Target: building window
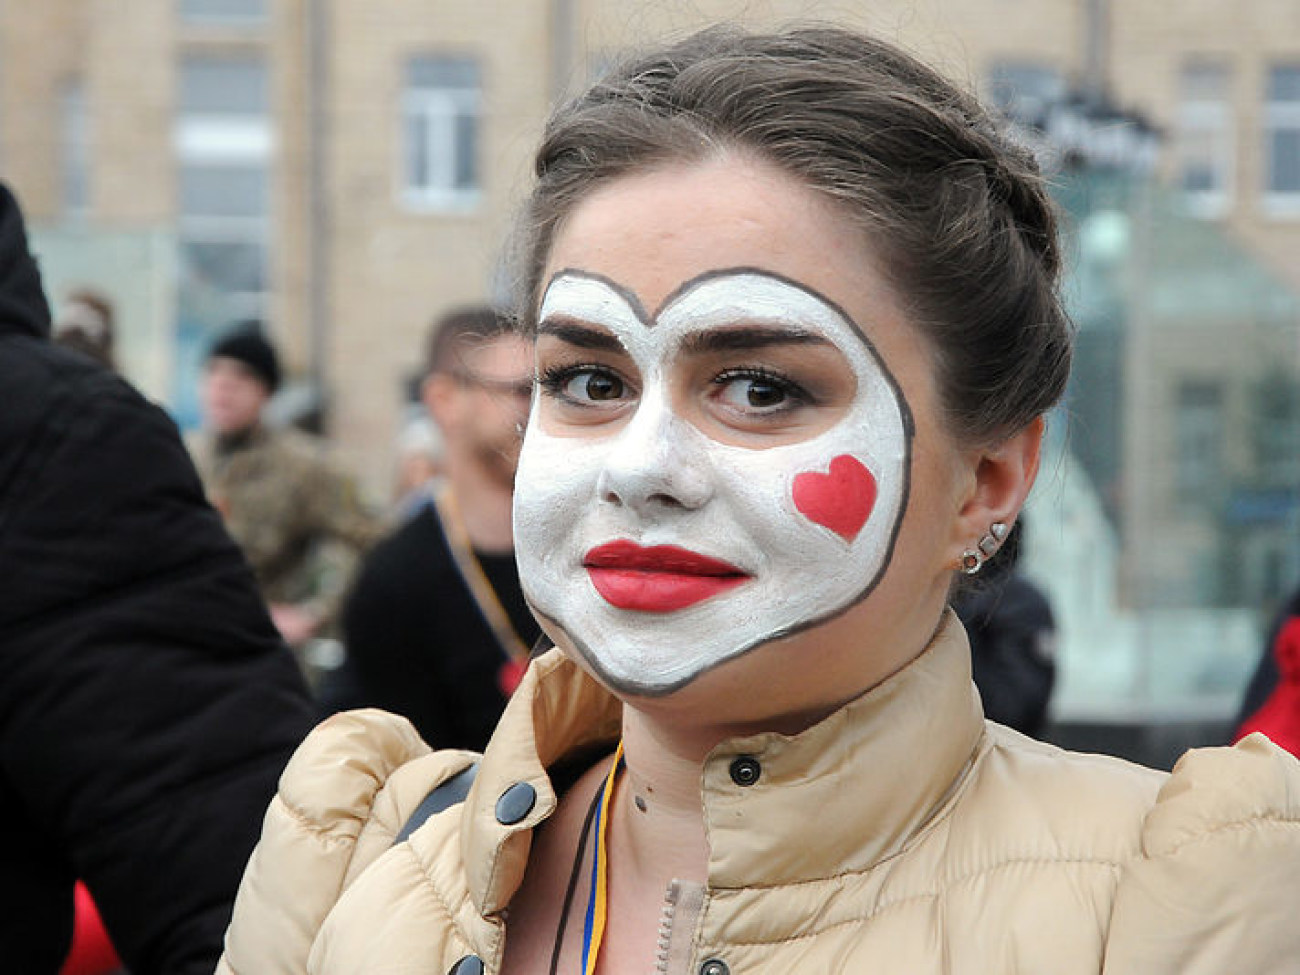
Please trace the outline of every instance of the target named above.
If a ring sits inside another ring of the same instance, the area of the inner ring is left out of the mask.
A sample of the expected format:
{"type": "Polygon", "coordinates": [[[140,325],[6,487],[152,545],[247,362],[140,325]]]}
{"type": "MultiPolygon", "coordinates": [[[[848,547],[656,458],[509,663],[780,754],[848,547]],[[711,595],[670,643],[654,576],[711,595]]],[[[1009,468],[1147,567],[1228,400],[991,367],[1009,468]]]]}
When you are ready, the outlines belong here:
{"type": "Polygon", "coordinates": [[[1179,502],[1211,507],[1218,499],[1222,484],[1224,418],[1221,386],[1216,383],[1200,381],[1185,381],[1178,387],[1175,419],[1176,489],[1179,502]]]}
{"type": "Polygon", "coordinates": [[[479,149],[482,97],[479,67],[474,59],[430,56],[421,56],[408,60],[402,102],[402,200],[411,208],[429,210],[463,209],[476,205],[480,196],[479,149]]]}
{"type": "Polygon", "coordinates": [[[1287,215],[1300,215],[1300,64],[1276,65],[1269,71],[1265,116],[1265,207],[1270,212],[1287,215]]]}
{"type": "Polygon", "coordinates": [[[179,69],[178,114],[175,122],[174,141],[178,169],[177,224],[180,274],[176,338],[178,367],[172,405],[179,422],[188,427],[199,422],[196,375],[203,352],[215,332],[236,320],[265,317],[268,304],[271,239],[270,173],[274,144],[269,108],[268,73],[265,58],[249,55],[196,55],[183,58],[179,69]]]}
{"type": "Polygon", "coordinates": [[[1176,152],[1177,180],[1192,213],[1204,217],[1222,216],[1230,206],[1232,192],[1235,132],[1230,97],[1230,74],[1225,66],[1206,63],[1192,63],[1183,68],[1180,80],[1180,98],[1176,152]]]}
{"type": "Polygon", "coordinates": [[[61,131],[61,180],[63,211],[64,217],[75,220],[83,218],[89,210],[89,148],[86,103],[84,86],[79,81],[66,84],[60,95],[61,131]]]}
{"type": "Polygon", "coordinates": [[[1300,390],[1293,376],[1280,370],[1269,374],[1260,381],[1254,391],[1254,411],[1252,428],[1256,469],[1258,481],[1267,488],[1291,488],[1300,483],[1300,390]]]}
{"type": "Polygon", "coordinates": [[[180,0],[179,11],[182,23],[201,26],[245,26],[265,23],[268,17],[268,0],[180,0]]]}
{"type": "Polygon", "coordinates": [[[1012,118],[1030,125],[1043,125],[1051,107],[1061,101],[1066,93],[1065,79],[1057,68],[1041,64],[1016,61],[1002,61],[993,63],[988,78],[988,92],[993,102],[1012,118]]]}
{"type": "Polygon", "coordinates": [[[187,57],[181,64],[176,144],[179,166],[178,224],[184,285],[190,297],[223,318],[254,317],[263,313],[267,288],[266,261],[269,231],[269,184],[272,147],[266,63],[260,57],[187,57]]]}
{"type": "Polygon", "coordinates": [[[261,313],[267,288],[266,261],[267,174],[263,165],[222,163],[209,164],[193,163],[180,168],[180,195],[182,222],[181,255],[184,269],[197,287],[214,290],[231,309],[229,317],[255,317],[261,313]]]}
{"type": "Polygon", "coordinates": [[[252,55],[241,56],[195,55],[186,57],[182,62],[179,79],[179,103],[182,117],[230,116],[241,119],[264,117],[268,109],[267,73],[264,58],[252,55]]]}

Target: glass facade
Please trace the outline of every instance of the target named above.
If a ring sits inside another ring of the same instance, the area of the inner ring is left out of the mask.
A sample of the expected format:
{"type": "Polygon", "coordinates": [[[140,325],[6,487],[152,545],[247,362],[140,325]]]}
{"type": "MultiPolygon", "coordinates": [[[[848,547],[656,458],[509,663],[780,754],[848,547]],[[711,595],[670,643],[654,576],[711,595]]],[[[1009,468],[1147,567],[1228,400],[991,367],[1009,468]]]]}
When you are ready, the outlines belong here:
{"type": "Polygon", "coordinates": [[[1054,181],[1070,230],[1069,307],[1079,329],[1074,374],[1066,403],[1050,423],[1050,449],[1027,513],[1033,526],[1025,565],[1051,596],[1061,629],[1059,680],[1053,708],[1058,722],[1229,721],[1261,649],[1262,633],[1272,611],[1300,580],[1300,477],[1300,298],[1221,229],[1187,213],[1178,187],[1161,187],[1147,177],[1102,168],[1063,174],[1054,181]]]}

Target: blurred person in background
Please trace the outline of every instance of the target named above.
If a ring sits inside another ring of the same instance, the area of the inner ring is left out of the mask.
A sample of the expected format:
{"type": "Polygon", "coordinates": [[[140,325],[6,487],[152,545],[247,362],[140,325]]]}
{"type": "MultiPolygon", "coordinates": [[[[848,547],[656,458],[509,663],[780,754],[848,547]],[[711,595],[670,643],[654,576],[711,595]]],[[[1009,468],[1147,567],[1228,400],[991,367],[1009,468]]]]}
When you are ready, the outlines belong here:
{"type": "Polygon", "coordinates": [[[426,502],[436,480],[442,477],[444,472],[444,447],[442,434],[421,401],[411,409],[419,414],[409,416],[404,423],[395,443],[396,461],[393,494],[393,502],[396,519],[399,524],[426,502]]]}
{"type": "Polygon", "coordinates": [[[115,369],[115,312],[113,302],[103,293],[91,288],[77,288],[68,293],[53,328],[53,339],[55,343],[85,354],[98,361],[107,368],[115,369]]]}
{"type": "Polygon", "coordinates": [[[514,557],[511,515],[514,476],[532,387],[532,347],[491,307],[455,311],[436,323],[430,337],[422,397],[431,418],[443,435],[443,475],[395,533],[377,545],[362,565],[342,620],[348,663],[363,701],[407,716],[432,746],[483,749],[540,631],[523,598],[514,557]]]}
{"type": "Polygon", "coordinates": [[[966,629],[971,648],[973,677],[982,701],[986,717],[1037,738],[1044,734],[1055,677],[1056,626],[1050,603],[1044,593],[1024,576],[1018,567],[1025,534],[1025,517],[1022,513],[997,552],[975,580],[963,580],[951,604],[966,629]]]}
{"type": "Polygon", "coordinates": [[[1280,746],[1300,757],[1300,589],[1289,597],[1270,629],[1259,663],[1245,694],[1235,726],[1234,740],[1239,740],[1253,732],[1262,732],[1280,746]]]}
{"type": "Polygon", "coordinates": [[[210,506],[173,422],[121,378],[50,341],[51,319],[17,204],[0,186],[0,385],[6,401],[0,416],[0,829],[7,841],[0,863],[0,971],[36,975],[57,972],[67,955],[73,928],[74,878],[85,880],[115,945],[133,975],[208,974],[216,963],[240,875],[281,768],[315,716],[301,677],[267,616],[248,567],[210,506]]]}
{"type": "Polygon", "coordinates": [[[361,554],[381,532],[380,522],[360,502],[354,479],[328,458],[323,444],[303,431],[264,423],[264,411],[281,382],[279,357],[257,322],[243,322],[221,335],[208,351],[201,389],[205,430],[191,441],[191,448],[212,502],[225,518],[228,529],[248,558],[281,635],[297,654],[313,685],[320,674],[307,655],[311,641],[331,634],[342,599],[361,554]]]}

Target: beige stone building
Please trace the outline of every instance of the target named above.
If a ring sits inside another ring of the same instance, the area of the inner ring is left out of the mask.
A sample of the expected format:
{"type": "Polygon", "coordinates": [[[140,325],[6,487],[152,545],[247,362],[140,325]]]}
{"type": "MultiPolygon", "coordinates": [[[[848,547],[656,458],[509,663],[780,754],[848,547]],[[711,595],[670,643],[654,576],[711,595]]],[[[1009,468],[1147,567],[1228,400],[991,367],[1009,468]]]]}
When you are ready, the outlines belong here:
{"type": "Polygon", "coordinates": [[[633,44],[726,17],[762,24],[812,17],[861,25],[900,41],[975,86],[1010,85],[1029,98],[1083,85],[1106,86],[1117,104],[1147,114],[1165,133],[1161,172],[1186,186],[1201,214],[1224,225],[1291,281],[1300,282],[1300,10],[1285,0],[1257,0],[1231,5],[1204,0],[1169,6],[1085,0],[876,0],[870,4],[800,0],[196,0],[46,0],[31,2],[0,3],[0,167],[51,244],[46,269],[59,278],[58,256],[69,253],[68,236],[150,235],[175,251],[148,266],[159,282],[128,310],[127,368],[190,423],[195,405],[187,395],[195,355],[212,330],[237,317],[264,316],[297,375],[319,381],[329,392],[330,433],[378,492],[385,486],[407,378],[415,367],[428,321],[449,306],[503,294],[499,249],[527,177],[529,152],[551,100],[633,44]]]}

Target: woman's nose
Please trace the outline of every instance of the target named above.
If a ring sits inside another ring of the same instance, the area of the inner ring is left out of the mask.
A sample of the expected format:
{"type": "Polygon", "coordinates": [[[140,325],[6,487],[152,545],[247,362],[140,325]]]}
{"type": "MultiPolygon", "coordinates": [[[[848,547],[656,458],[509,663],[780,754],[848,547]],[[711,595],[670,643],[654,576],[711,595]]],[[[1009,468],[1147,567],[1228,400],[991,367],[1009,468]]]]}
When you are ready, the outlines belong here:
{"type": "Polygon", "coordinates": [[[605,502],[625,506],[642,515],[650,515],[658,511],[677,509],[692,510],[703,506],[712,496],[713,487],[705,439],[699,431],[675,414],[663,393],[652,389],[645,392],[633,417],[619,434],[607,458],[598,483],[599,496],[605,502]]]}

